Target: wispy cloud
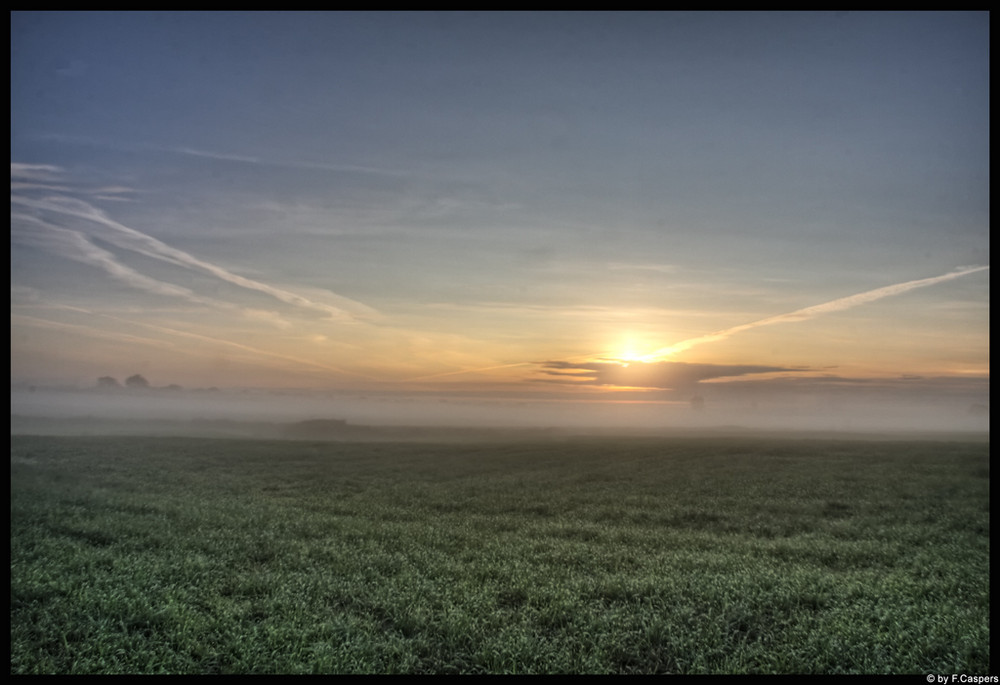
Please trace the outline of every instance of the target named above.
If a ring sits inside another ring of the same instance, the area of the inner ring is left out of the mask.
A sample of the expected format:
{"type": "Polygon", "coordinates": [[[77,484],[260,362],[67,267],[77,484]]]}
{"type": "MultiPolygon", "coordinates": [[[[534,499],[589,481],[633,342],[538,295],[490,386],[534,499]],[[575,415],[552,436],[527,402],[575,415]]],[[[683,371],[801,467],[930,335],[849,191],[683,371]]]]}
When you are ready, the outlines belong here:
{"type": "Polygon", "coordinates": [[[178,297],[204,305],[209,301],[200,297],[189,289],[148,277],[119,262],[112,253],[92,243],[80,232],[58,227],[33,216],[15,213],[11,215],[12,223],[12,238],[21,243],[43,248],[61,257],[90,265],[100,269],[113,278],[131,287],[155,294],[171,297],[178,297]],[[21,228],[26,224],[32,224],[37,230],[28,231],[21,228]]]}
{"type": "Polygon", "coordinates": [[[956,279],[970,274],[988,270],[990,266],[965,266],[943,275],[900,283],[852,295],[809,307],[721,330],[702,336],[692,338],[658,349],[641,359],[645,362],[658,361],[701,344],[720,341],[751,329],[782,323],[798,322],[835,312],[849,309],[917,289],[956,279]]]}
{"type": "Polygon", "coordinates": [[[162,151],[225,161],[229,161],[253,164],[260,164],[261,160],[259,158],[241,155],[229,154],[195,149],[184,147],[175,148],[159,147],[155,149],[162,151]]]}
{"type": "Polygon", "coordinates": [[[607,269],[614,271],[636,271],[657,272],[667,274],[677,272],[677,266],[670,264],[646,263],[634,263],[612,262],[607,264],[607,269]]]}
{"type": "Polygon", "coordinates": [[[459,375],[484,372],[507,368],[513,368],[523,366],[531,366],[537,364],[534,362],[521,362],[515,363],[496,365],[482,367],[470,368],[447,372],[427,375],[405,379],[407,382],[414,381],[421,381],[459,375]]]}
{"type": "Polygon", "coordinates": [[[632,364],[624,364],[612,361],[573,362],[569,361],[548,361],[540,364],[542,377],[532,381],[576,385],[588,385],[668,389],[690,389],[702,381],[759,374],[786,372],[798,373],[812,371],[806,368],[751,365],[694,364],[679,362],[659,362],[632,364]]]}
{"type": "Polygon", "coordinates": [[[232,341],[143,322],[131,322],[113,316],[105,315],[105,317],[142,326],[159,332],[232,348],[258,356],[290,362],[309,368],[324,370],[340,375],[348,375],[363,378],[370,378],[358,373],[349,371],[340,367],[291,355],[274,352],[232,341]]]}
{"type": "Polygon", "coordinates": [[[135,189],[119,185],[106,186],[94,188],[66,185],[66,169],[55,165],[12,163],[11,162],[11,193],[21,191],[36,191],[40,190],[55,193],[84,194],[98,199],[114,201],[131,201],[130,195],[137,193],[135,189]]]}
{"type": "MultiPolygon", "coordinates": [[[[220,346],[242,352],[255,357],[289,362],[303,367],[330,372],[335,374],[364,378],[370,377],[343,368],[309,359],[262,349],[233,341],[149,323],[130,320],[115,316],[78,307],[61,306],[60,309],[86,315],[93,319],[102,319],[144,328],[174,337],[206,343],[212,346],[220,346]]],[[[148,338],[91,326],[61,322],[24,315],[13,315],[12,320],[17,320],[20,324],[56,330],[70,331],[85,336],[128,343],[139,343],[159,348],[182,351],[189,354],[196,354],[190,350],[180,347],[160,337],[148,338]]]]}
{"type": "Polygon", "coordinates": [[[369,174],[392,176],[407,176],[409,172],[360,165],[342,164],[296,160],[278,160],[184,147],[157,147],[160,151],[199,157],[250,164],[284,168],[369,174]]]}
{"type": "Polygon", "coordinates": [[[16,163],[11,162],[11,177],[12,181],[16,180],[29,181],[42,181],[42,182],[59,180],[64,171],[61,167],[53,165],[16,163]]]}
{"type": "MultiPolygon", "coordinates": [[[[19,326],[28,326],[36,328],[69,333],[95,339],[130,344],[138,344],[169,351],[173,353],[186,351],[169,341],[132,335],[116,331],[103,330],[90,326],[58,321],[20,314],[12,314],[11,321],[19,326]]],[[[56,307],[60,309],[67,309],[92,316],[96,316],[95,312],[90,312],[78,308],[62,307],[56,307]]]]}
{"type": "Polygon", "coordinates": [[[217,265],[198,258],[188,253],[170,246],[157,239],[115,221],[104,212],[82,200],[63,196],[53,196],[36,199],[12,195],[11,202],[20,206],[88,220],[108,229],[101,237],[120,248],[181,267],[209,274],[221,280],[240,287],[263,293],[292,306],[321,313],[337,321],[350,322],[378,315],[375,310],[358,302],[337,296],[339,307],[311,299],[279,287],[235,274],[217,265]]]}
{"type": "Polygon", "coordinates": [[[164,297],[179,298],[194,304],[237,313],[257,321],[264,321],[282,330],[292,327],[276,313],[238,306],[232,303],[199,295],[188,288],[149,277],[120,262],[114,254],[94,244],[81,232],[56,226],[34,216],[16,213],[11,215],[11,240],[43,249],[62,258],[80,262],[101,270],[113,279],[130,287],[164,297]],[[34,230],[26,230],[26,224],[32,225],[34,230]]]}
{"type": "MultiPolygon", "coordinates": [[[[128,143],[85,136],[76,136],[60,134],[46,134],[35,137],[39,139],[79,145],[93,146],[133,152],[155,152],[189,156],[244,164],[268,166],[278,168],[312,170],[387,176],[410,176],[414,172],[398,169],[391,169],[354,164],[300,160],[284,160],[232,153],[222,151],[196,148],[181,145],[177,146],[128,143]]],[[[51,165],[30,165],[20,164],[21,167],[47,167],[51,165]]],[[[58,167],[51,168],[58,171],[58,167]]]]}

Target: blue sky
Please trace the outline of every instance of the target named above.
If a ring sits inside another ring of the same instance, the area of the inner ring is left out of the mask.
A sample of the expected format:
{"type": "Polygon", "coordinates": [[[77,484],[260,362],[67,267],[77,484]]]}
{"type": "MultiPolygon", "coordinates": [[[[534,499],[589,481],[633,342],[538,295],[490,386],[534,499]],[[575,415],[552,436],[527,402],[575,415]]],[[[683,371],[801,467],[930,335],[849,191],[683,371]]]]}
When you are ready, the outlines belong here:
{"type": "Polygon", "coordinates": [[[13,13],[11,19],[12,383],[92,385],[98,376],[143,373],[156,384],[524,394],[640,395],[669,403],[747,381],[769,388],[847,386],[913,379],[913,395],[960,385],[973,401],[989,395],[989,14],[977,13],[13,13]],[[781,317],[817,306],[815,316],[781,317]]]}

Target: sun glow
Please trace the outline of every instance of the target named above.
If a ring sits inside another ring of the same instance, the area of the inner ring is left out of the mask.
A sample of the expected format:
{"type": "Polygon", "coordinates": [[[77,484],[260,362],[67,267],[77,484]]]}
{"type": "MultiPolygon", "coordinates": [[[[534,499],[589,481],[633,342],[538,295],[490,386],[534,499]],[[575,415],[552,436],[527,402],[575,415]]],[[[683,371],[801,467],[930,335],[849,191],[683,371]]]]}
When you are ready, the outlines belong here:
{"type": "Polygon", "coordinates": [[[653,361],[657,361],[660,355],[655,352],[649,352],[656,346],[643,343],[635,338],[630,336],[623,341],[617,352],[613,353],[608,357],[625,367],[632,363],[648,363],[653,361]]]}

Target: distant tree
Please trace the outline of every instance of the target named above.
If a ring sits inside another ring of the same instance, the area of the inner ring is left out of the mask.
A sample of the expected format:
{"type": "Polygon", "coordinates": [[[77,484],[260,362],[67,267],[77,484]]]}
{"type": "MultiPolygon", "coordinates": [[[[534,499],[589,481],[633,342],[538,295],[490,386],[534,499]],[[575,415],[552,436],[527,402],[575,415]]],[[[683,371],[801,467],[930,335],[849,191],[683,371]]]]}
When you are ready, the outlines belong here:
{"type": "Polygon", "coordinates": [[[149,388],[149,383],[141,374],[135,374],[126,379],[125,384],[127,387],[134,388],[149,388]]]}
{"type": "Polygon", "coordinates": [[[100,388],[122,388],[121,384],[114,378],[109,376],[100,377],[97,381],[97,386],[100,388]]]}

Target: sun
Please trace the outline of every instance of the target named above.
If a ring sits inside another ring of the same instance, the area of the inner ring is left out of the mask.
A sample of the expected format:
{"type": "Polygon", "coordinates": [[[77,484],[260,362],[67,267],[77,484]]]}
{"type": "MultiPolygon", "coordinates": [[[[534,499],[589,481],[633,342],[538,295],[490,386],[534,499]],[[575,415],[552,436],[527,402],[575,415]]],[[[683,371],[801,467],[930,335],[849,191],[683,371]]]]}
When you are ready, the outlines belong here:
{"type": "Polygon", "coordinates": [[[625,337],[615,353],[609,356],[616,362],[626,367],[632,363],[642,363],[648,361],[650,346],[642,344],[641,341],[630,335],[625,337]]]}
{"type": "Polygon", "coordinates": [[[639,362],[643,360],[643,355],[634,348],[632,347],[627,347],[621,351],[621,352],[617,358],[626,364],[634,362],[639,362]]]}
{"type": "Polygon", "coordinates": [[[665,361],[681,350],[676,346],[664,346],[662,339],[651,339],[635,334],[629,333],[622,336],[617,346],[610,347],[608,352],[601,357],[604,361],[616,363],[623,367],[627,367],[631,364],[651,364],[665,361]]]}

